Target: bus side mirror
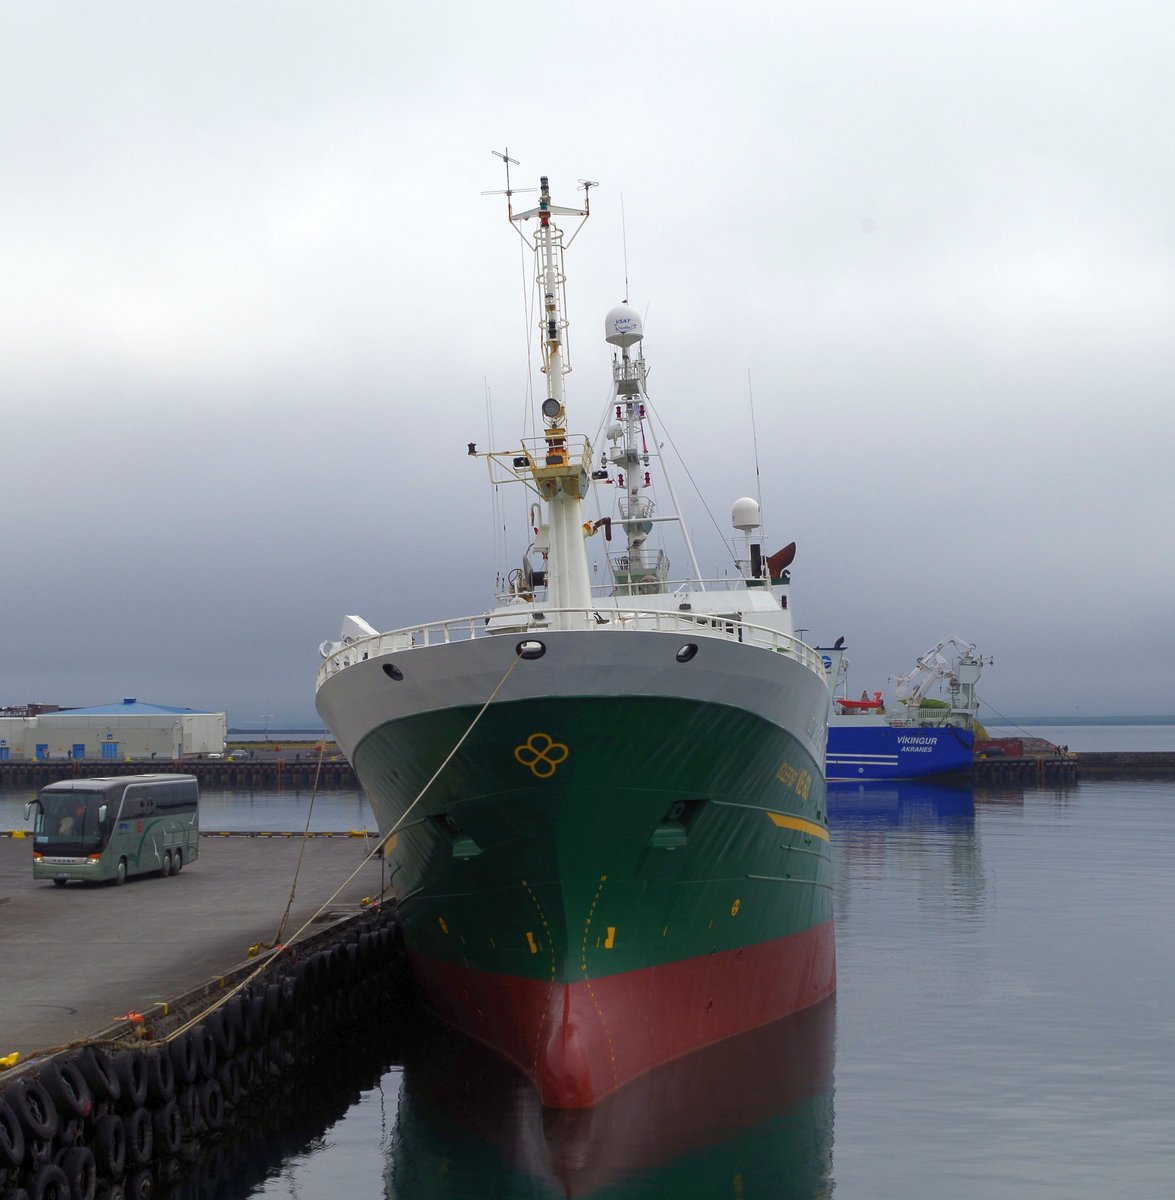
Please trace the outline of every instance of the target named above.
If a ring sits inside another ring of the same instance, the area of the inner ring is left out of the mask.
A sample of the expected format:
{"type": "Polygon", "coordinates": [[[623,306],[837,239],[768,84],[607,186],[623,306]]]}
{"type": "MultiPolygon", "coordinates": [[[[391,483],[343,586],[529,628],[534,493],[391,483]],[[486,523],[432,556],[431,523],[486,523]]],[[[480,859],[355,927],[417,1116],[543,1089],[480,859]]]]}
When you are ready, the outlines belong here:
{"type": "Polygon", "coordinates": [[[33,806],[37,801],[29,800],[24,807],[24,816],[26,821],[30,820],[33,806]]]}
{"type": "Polygon", "coordinates": [[[106,821],[107,813],[107,805],[101,804],[98,810],[98,823],[101,824],[106,821]]]}

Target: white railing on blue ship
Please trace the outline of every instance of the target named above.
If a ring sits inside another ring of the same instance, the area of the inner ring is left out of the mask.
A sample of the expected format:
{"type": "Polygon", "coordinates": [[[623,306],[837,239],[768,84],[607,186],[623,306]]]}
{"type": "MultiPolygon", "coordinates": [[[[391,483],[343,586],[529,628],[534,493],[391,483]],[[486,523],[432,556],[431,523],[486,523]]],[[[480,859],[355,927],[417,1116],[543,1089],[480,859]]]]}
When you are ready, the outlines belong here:
{"type": "Polygon", "coordinates": [[[824,679],[826,670],[819,654],[798,639],[775,630],[715,614],[647,609],[537,609],[520,606],[461,618],[412,626],[356,640],[327,656],[319,672],[318,686],[328,677],[357,663],[392,653],[484,637],[535,633],[552,630],[551,616],[578,618],[580,630],[590,631],[672,632],[684,635],[721,638],[788,655],[824,679]]]}

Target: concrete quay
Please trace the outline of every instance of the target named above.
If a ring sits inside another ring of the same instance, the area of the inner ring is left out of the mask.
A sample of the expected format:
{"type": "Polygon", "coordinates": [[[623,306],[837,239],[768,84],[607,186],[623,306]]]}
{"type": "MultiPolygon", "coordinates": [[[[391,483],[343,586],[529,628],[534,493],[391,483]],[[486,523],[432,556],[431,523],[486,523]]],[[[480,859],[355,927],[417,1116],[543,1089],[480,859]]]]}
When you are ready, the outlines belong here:
{"type": "Polygon", "coordinates": [[[304,852],[294,899],[283,935],[286,941],[329,900],[327,911],[306,932],[322,930],[324,921],[358,912],[363,899],[379,897],[385,871],[379,858],[362,863],[374,843],[358,837],[270,838],[203,835],[199,858],[170,879],[154,875],[132,877],[124,886],[72,884],[63,887],[31,879],[31,839],[0,837],[0,1058],[18,1051],[22,1057],[98,1033],[129,1012],[142,1012],[225,975],[248,960],[250,947],[274,940],[289,898],[300,853],[304,852]],[[331,900],[332,893],[358,868],[358,874],[331,900]]]}

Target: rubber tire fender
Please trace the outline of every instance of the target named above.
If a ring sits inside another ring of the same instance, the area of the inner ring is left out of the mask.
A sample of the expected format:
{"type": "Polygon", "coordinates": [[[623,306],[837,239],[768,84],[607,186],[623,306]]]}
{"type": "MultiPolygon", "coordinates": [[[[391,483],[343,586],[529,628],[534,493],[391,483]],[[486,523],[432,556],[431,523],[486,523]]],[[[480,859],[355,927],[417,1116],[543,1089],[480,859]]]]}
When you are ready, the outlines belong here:
{"type": "Polygon", "coordinates": [[[197,1080],[208,1080],[214,1078],[218,1060],[218,1048],[216,1040],[208,1024],[204,1023],[195,1027],[190,1033],[196,1051],[197,1075],[197,1080]]]}
{"type": "Polygon", "coordinates": [[[104,1102],[115,1103],[120,1099],[121,1088],[111,1055],[101,1047],[91,1045],[85,1047],[76,1055],[75,1062],[90,1088],[95,1102],[104,1102]]]}
{"type": "Polygon", "coordinates": [[[93,1095],[81,1071],[72,1058],[54,1057],[38,1072],[38,1078],[55,1103],[59,1116],[65,1118],[71,1115],[83,1119],[89,1116],[93,1108],[93,1095]]]}
{"type": "Polygon", "coordinates": [[[0,1095],[0,1167],[6,1163],[13,1168],[19,1168],[24,1160],[26,1146],[24,1131],[21,1122],[13,1108],[9,1105],[3,1095],[0,1095]]]}
{"type": "Polygon", "coordinates": [[[251,1030],[251,1041],[263,1041],[268,1035],[267,1012],[265,995],[258,991],[245,991],[244,996],[244,1008],[247,1015],[246,1022],[251,1030]]]}
{"type": "Polygon", "coordinates": [[[197,1092],[200,1113],[207,1130],[215,1132],[221,1129],[225,1120],[225,1098],[223,1090],[217,1079],[212,1078],[198,1085],[197,1092]]]}
{"type": "Polygon", "coordinates": [[[174,1070],[170,1053],[166,1046],[154,1047],[146,1052],[148,1087],[148,1098],[152,1104],[163,1104],[174,1097],[176,1085],[174,1070]]]}
{"type": "Polygon", "coordinates": [[[197,1078],[199,1066],[196,1040],[192,1035],[192,1031],[188,1031],[172,1039],[167,1045],[173,1068],[176,1090],[191,1086],[197,1078]]]}
{"type": "Polygon", "coordinates": [[[59,1164],[67,1179],[71,1200],[94,1200],[97,1184],[97,1171],[95,1157],[91,1149],[84,1145],[67,1150],[61,1157],[59,1164]]]}
{"type": "Polygon", "coordinates": [[[113,1068],[118,1079],[121,1093],[120,1100],[121,1107],[130,1110],[143,1107],[147,1099],[149,1087],[147,1056],[141,1048],[135,1047],[120,1052],[113,1057],[113,1068]]]}
{"type": "Polygon", "coordinates": [[[205,1019],[205,1023],[211,1032],[215,1042],[219,1061],[223,1061],[235,1055],[237,1036],[237,1027],[227,1010],[229,1001],[222,1006],[210,1012],[205,1019]]]}
{"type": "Polygon", "coordinates": [[[50,1095],[36,1079],[21,1080],[13,1089],[6,1093],[6,1097],[27,1133],[40,1140],[50,1140],[56,1135],[59,1125],[58,1113],[50,1095]]]}
{"type": "Polygon", "coordinates": [[[126,1125],[120,1116],[111,1114],[101,1118],[95,1126],[92,1142],[97,1169],[105,1179],[118,1179],[122,1177],[126,1164],[128,1138],[126,1125]]]}
{"type": "Polygon", "coordinates": [[[140,1107],[123,1118],[124,1134],[124,1166],[141,1166],[150,1162],[153,1156],[155,1139],[152,1115],[146,1108],[140,1107]]]}
{"type": "Polygon", "coordinates": [[[239,1104],[242,1094],[242,1086],[237,1059],[224,1060],[220,1065],[217,1072],[217,1080],[220,1085],[225,1103],[229,1106],[235,1107],[239,1104]]]}
{"type": "Polygon", "coordinates": [[[30,1200],[69,1200],[71,1195],[68,1177],[60,1167],[51,1163],[43,1163],[37,1168],[30,1185],[30,1200]]]}
{"type": "Polygon", "coordinates": [[[144,1167],[132,1175],[127,1181],[125,1187],[125,1193],[127,1200],[151,1200],[155,1191],[155,1178],[150,1168],[144,1167]]]}
{"type": "Polygon", "coordinates": [[[196,1085],[177,1092],[176,1101],[182,1120],[183,1133],[197,1138],[203,1131],[203,1125],[196,1085]]]}
{"type": "Polygon", "coordinates": [[[153,1123],[156,1140],[156,1157],[175,1156],[179,1152],[183,1138],[183,1125],[178,1102],[173,1098],[153,1114],[153,1123]]]}

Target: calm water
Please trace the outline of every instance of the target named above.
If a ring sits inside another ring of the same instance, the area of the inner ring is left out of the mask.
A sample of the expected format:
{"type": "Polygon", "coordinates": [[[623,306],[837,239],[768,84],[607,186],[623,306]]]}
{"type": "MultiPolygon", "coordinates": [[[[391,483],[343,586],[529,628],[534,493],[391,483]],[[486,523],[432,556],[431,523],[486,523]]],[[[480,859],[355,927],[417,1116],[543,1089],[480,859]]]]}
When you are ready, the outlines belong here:
{"type": "MultiPolygon", "coordinates": [[[[1096,782],[1063,788],[972,791],[919,785],[844,786],[829,799],[836,860],[839,988],[832,1003],[655,1073],[589,1113],[543,1113],[527,1086],[493,1058],[407,1012],[385,1014],[386,1036],[292,1107],[272,1134],[253,1138],[247,1158],[228,1159],[207,1192],[220,1197],[374,1198],[621,1197],[917,1198],[1096,1197],[1169,1194],[1175,1171],[1175,877],[1175,782],[1096,782]]],[[[309,796],[258,794],[235,799],[210,793],[205,827],[220,804],[225,826],[302,828],[309,796]]],[[[315,802],[320,827],[349,828],[371,823],[355,793],[330,793],[315,802]]]]}

